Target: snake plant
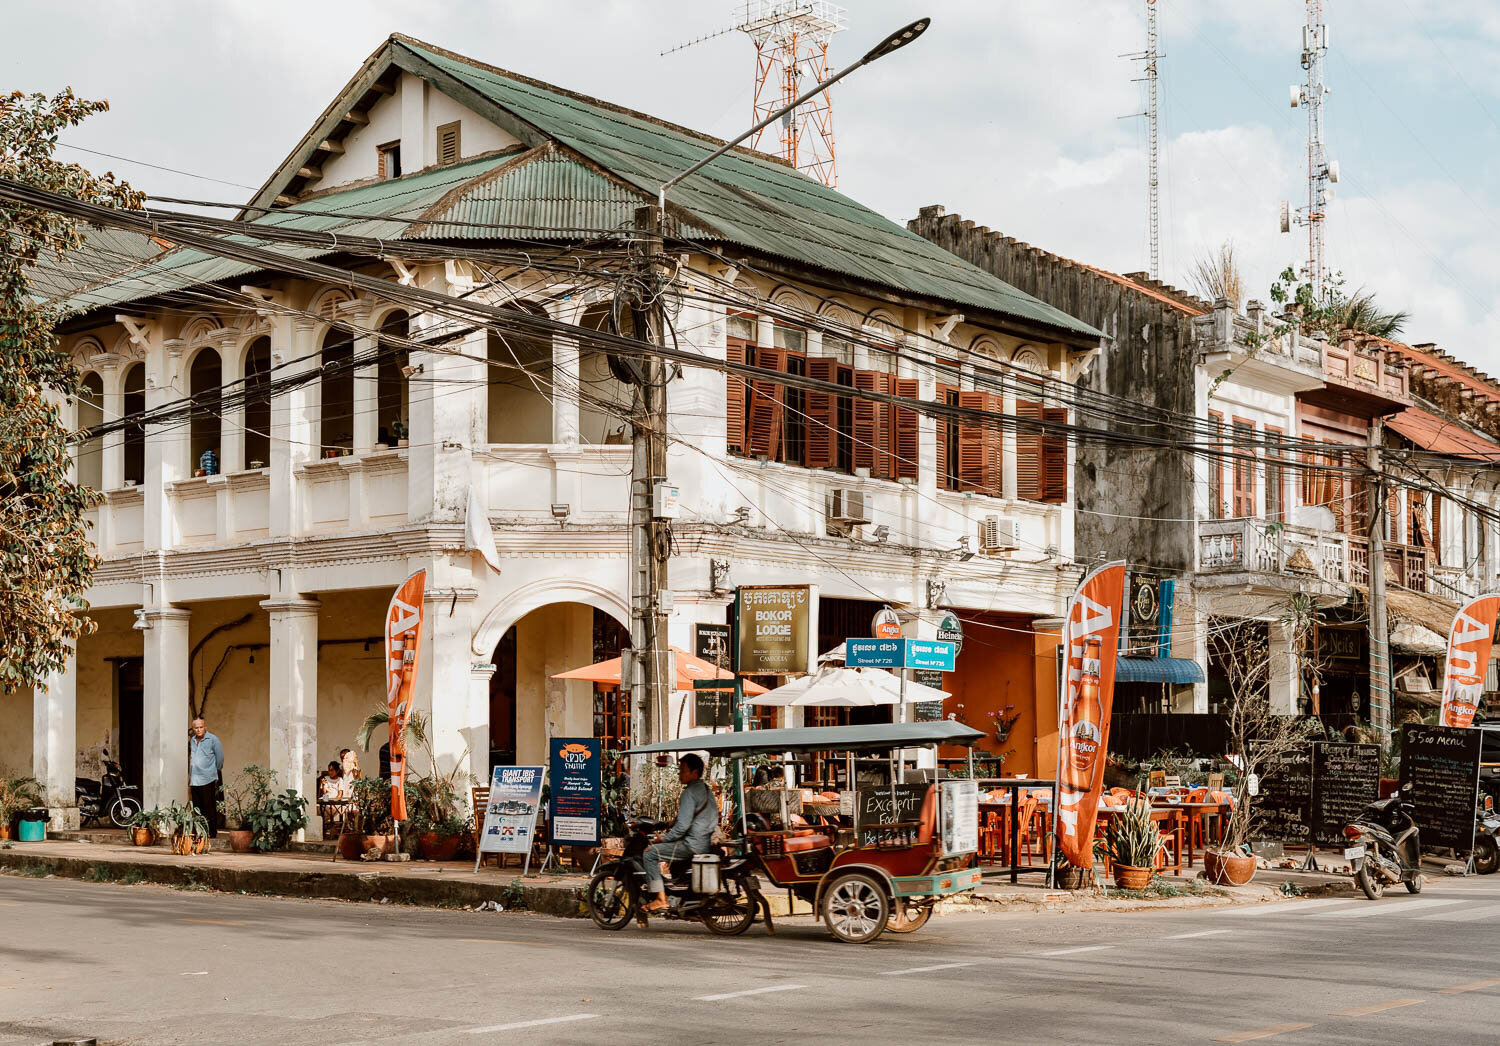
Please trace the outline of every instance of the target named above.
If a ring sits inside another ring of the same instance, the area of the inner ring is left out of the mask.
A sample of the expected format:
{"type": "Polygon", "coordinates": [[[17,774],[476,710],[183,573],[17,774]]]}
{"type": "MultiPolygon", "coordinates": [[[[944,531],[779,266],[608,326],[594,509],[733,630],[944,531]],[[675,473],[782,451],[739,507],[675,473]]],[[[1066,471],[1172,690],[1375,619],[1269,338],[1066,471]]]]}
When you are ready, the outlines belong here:
{"type": "Polygon", "coordinates": [[[1101,850],[1112,864],[1136,867],[1154,867],[1163,845],[1158,826],[1151,820],[1151,808],[1148,801],[1139,797],[1128,800],[1123,811],[1115,816],[1107,827],[1101,850]]]}

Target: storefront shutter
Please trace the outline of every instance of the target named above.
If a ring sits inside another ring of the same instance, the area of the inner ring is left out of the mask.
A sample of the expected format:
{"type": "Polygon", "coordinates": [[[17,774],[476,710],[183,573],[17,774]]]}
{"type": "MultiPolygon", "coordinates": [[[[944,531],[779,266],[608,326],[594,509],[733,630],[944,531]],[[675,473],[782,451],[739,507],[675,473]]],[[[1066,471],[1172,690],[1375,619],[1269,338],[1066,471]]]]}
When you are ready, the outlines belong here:
{"type": "MultiPolygon", "coordinates": [[[[746,416],[746,383],[739,374],[726,374],[726,415],[727,445],[729,450],[743,454],[745,450],[746,416]]],[[[727,361],[732,364],[744,364],[746,360],[746,341],[730,337],[727,342],[727,361]]]]}
{"type": "MultiPolygon", "coordinates": [[[[1061,504],[1067,501],[1068,480],[1067,437],[1064,431],[1042,433],[1040,440],[1041,474],[1041,502],[1061,504]]],[[[1066,408],[1043,408],[1042,421],[1065,425],[1069,419],[1066,408]]]]}
{"type": "MultiPolygon", "coordinates": [[[[919,414],[914,410],[893,407],[891,421],[894,476],[899,479],[918,479],[919,430],[919,414]]],[[[914,400],[920,398],[920,382],[916,379],[894,378],[892,384],[893,392],[896,396],[914,400]]]]}
{"type": "MultiPolygon", "coordinates": [[[[751,456],[775,459],[780,455],[785,386],[771,380],[758,378],[750,382],[748,449],[751,456]]],[[[769,370],[784,371],[786,362],[784,350],[756,347],[755,366],[769,370]]]]}

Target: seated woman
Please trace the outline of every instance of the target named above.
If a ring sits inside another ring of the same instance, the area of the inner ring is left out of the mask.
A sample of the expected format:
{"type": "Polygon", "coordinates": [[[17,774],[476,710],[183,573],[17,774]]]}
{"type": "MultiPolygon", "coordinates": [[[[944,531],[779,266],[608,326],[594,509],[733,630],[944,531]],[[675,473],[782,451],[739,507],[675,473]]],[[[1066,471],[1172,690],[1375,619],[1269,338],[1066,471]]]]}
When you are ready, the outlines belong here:
{"type": "Polygon", "coordinates": [[[354,781],[360,779],[362,775],[357,756],[352,749],[347,748],[340,750],[340,761],[343,777],[347,780],[351,796],[354,781]]]}

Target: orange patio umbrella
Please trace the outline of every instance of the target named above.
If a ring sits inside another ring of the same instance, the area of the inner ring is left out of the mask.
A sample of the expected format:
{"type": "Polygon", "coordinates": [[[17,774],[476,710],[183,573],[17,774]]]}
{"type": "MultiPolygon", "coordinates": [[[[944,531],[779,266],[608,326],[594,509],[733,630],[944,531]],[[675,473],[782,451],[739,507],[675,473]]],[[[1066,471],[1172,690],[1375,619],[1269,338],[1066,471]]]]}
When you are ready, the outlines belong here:
{"type": "MultiPolygon", "coordinates": [[[[675,657],[675,674],[674,689],[683,691],[692,690],[694,681],[700,679],[733,679],[733,674],[674,646],[670,648],[675,657]]],[[[577,669],[556,674],[551,678],[588,681],[594,683],[620,685],[622,670],[622,659],[618,657],[577,669]]],[[[745,695],[755,695],[767,692],[767,688],[745,679],[742,685],[745,695]]]]}

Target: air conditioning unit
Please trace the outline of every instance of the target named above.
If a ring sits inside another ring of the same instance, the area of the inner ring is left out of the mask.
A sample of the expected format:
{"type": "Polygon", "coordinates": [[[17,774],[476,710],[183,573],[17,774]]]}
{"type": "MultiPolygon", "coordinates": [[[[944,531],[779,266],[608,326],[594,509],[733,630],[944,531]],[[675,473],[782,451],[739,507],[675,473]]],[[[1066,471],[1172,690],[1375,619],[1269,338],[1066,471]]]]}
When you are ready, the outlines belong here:
{"type": "Polygon", "coordinates": [[[1019,521],[1013,518],[988,515],[979,524],[979,546],[981,551],[990,552],[1013,550],[1019,548],[1019,536],[1020,526],[1019,521]]]}
{"type": "Polygon", "coordinates": [[[826,515],[828,523],[847,527],[872,523],[872,499],[865,491],[847,488],[831,488],[826,495],[826,515]]]}

